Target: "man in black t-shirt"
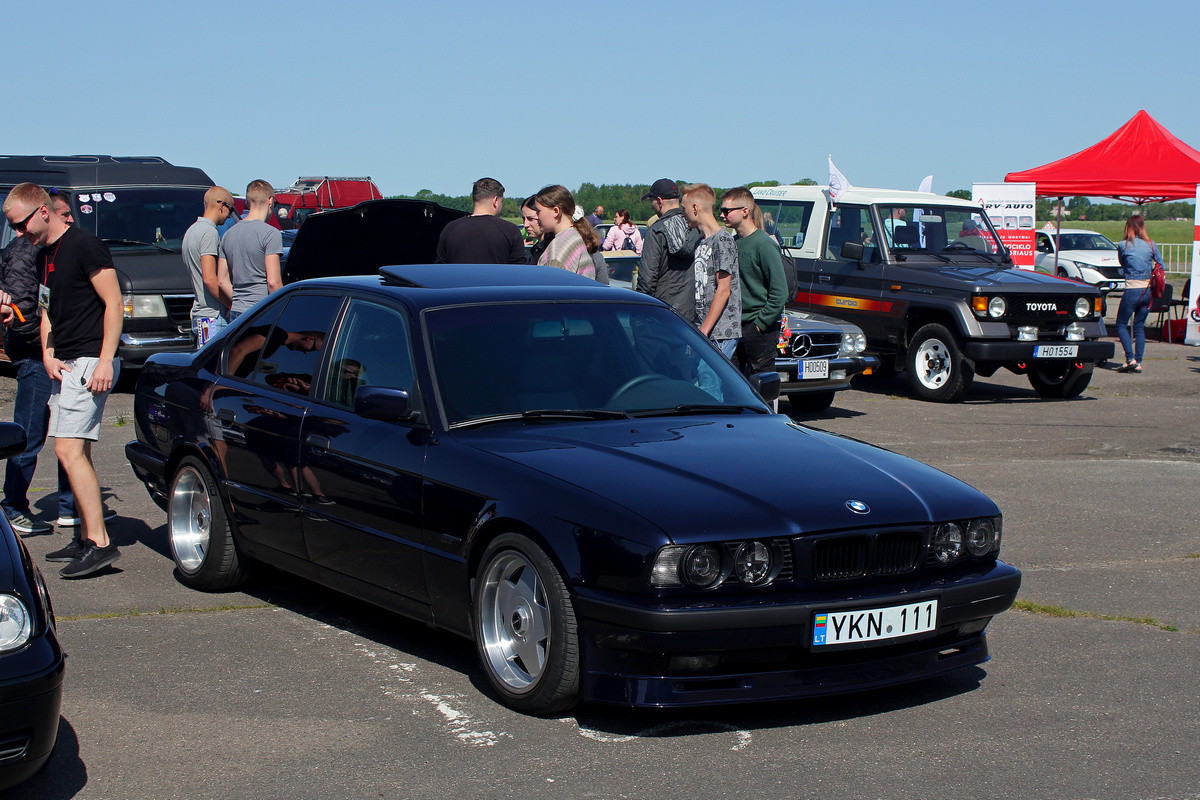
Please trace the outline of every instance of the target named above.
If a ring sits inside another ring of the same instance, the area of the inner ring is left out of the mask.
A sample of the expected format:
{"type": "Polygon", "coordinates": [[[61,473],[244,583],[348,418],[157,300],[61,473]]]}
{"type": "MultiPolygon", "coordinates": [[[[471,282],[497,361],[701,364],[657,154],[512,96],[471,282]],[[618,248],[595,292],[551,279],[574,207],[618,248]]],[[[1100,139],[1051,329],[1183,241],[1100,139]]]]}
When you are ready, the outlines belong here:
{"type": "Polygon", "coordinates": [[[77,545],[78,555],[59,573],[68,578],[83,577],[114,563],[120,556],[105,527],[99,485],[91,458],[91,443],[98,439],[104,405],[120,371],[116,353],[123,322],[123,303],[109,248],[91,234],[70,226],[51,210],[49,195],[36,184],[20,183],[8,194],[2,208],[12,230],[41,249],[37,261],[44,366],[52,382],[49,435],[55,437],[55,453],[69,476],[84,533],[77,545]]]}
{"type": "Polygon", "coordinates": [[[490,178],[482,178],[473,185],[472,197],[474,206],[473,215],[454,220],[443,228],[438,242],[436,263],[525,264],[527,259],[519,227],[499,217],[505,190],[499,182],[490,178]]]}

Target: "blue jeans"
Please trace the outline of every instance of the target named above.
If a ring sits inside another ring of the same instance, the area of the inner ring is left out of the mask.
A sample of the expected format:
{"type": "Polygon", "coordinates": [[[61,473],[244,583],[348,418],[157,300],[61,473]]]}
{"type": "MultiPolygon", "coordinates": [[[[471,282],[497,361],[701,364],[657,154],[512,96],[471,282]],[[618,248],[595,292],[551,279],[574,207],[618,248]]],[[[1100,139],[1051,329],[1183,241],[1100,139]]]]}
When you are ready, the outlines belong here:
{"type": "Polygon", "coordinates": [[[1135,361],[1140,364],[1143,359],[1145,347],[1144,324],[1149,312],[1149,308],[1152,300],[1149,288],[1128,290],[1123,293],[1116,317],[1116,329],[1124,351],[1126,362],[1135,361]],[[1133,320],[1133,342],[1130,335],[1129,323],[1131,316],[1133,320]]]}
{"type": "MultiPolygon", "coordinates": [[[[6,337],[6,350],[12,359],[17,381],[13,420],[25,430],[27,439],[25,450],[19,455],[9,459],[6,468],[3,490],[4,496],[0,506],[7,516],[30,513],[28,491],[35,473],[38,455],[46,440],[49,421],[48,402],[52,383],[45,369],[39,343],[35,346],[24,344],[15,335],[6,337]]],[[[59,516],[75,517],[74,497],[65,471],[58,465],[59,516]]]]}

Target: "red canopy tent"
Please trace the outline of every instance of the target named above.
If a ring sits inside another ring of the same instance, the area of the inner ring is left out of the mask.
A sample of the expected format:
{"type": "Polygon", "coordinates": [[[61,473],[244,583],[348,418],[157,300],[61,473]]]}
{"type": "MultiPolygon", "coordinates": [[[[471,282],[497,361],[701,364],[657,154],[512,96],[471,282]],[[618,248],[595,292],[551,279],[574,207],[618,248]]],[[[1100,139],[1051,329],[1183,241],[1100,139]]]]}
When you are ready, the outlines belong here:
{"type": "Polygon", "coordinates": [[[1142,109],[1121,128],[1100,142],[1082,151],[1042,166],[1005,175],[1005,182],[1035,182],[1038,196],[1101,196],[1141,203],[1196,197],[1200,176],[1200,152],[1181,141],[1142,109]]]}

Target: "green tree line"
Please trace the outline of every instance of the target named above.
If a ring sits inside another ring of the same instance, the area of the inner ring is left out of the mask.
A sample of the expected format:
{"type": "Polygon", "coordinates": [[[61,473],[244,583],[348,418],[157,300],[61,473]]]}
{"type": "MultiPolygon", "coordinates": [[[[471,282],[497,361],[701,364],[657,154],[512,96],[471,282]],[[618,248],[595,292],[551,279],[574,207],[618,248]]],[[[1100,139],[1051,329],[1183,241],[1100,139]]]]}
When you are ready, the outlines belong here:
{"type": "MultiPolygon", "coordinates": [[[[1190,202],[1148,203],[1140,207],[1123,203],[1092,203],[1087,197],[1071,197],[1064,201],[1065,210],[1071,211],[1069,218],[1074,221],[1104,221],[1125,220],[1133,213],[1140,213],[1149,221],[1177,219],[1193,220],[1195,212],[1195,204],[1190,202]]],[[[644,185],[583,183],[572,192],[577,204],[589,214],[597,205],[605,207],[605,218],[611,221],[616,210],[623,208],[628,210],[635,221],[644,221],[654,214],[650,203],[640,199],[651,187],[644,185]]],[[[454,196],[436,194],[428,189],[422,189],[414,195],[397,195],[396,197],[430,201],[446,207],[470,212],[473,207],[470,195],[454,196]]],[[[1036,215],[1039,220],[1054,219],[1057,198],[1036,198],[1036,215]]],[[[521,218],[520,206],[525,198],[506,198],[502,208],[502,216],[512,219],[521,218]]],[[[948,192],[946,196],[971,199],[971,189],[959,189],[948,192]]],[[[750,181],[742,185],[749,187],[764,186],[779,186],[781,181],[750,181]]],[[[815,185],[816,181],[809,177],[794,181],[794,185],[815,185]]],[[[713,187],[719,196],[730,187],[713,187]]],[[[688,181],[678,181],[679,186],[687,185],[688,181]]]]}
{"type": "MultiPolygon", "coordinates": [[[[597,185],[590,183],[584,183],[572,191],[576,204],[589,214],[597,205],[605,208],[605,219],[611,221],[617,209],[627,209],[634,221],[645,221],[655,214],[650,202],[640,199],[649,190],[651,185],[607,184],[597,185]]],[[[474,208],[470,195],[454,196],[437,194],[428,189],[422,189],[413,195],[396,195],[397,198],[425,200],[449,208],[470,212],[474,208]]],[[[525,198],[513,198],[505,197],[500,215],[507,218],[518,220],[521,216],[520,208],[525,198]]],[[[741,185],[748,187],[782,185],[780,181],[751,181],[741,185]]],[[[816,181],[810,178],[804,178],[794,182],[795,185],[816,185],[816,181]]],[[[718,197],[730,187],[713,187],[718,197]]],[[[677,185],[682,187],[690,181],[678,181],[677,185]]]]}

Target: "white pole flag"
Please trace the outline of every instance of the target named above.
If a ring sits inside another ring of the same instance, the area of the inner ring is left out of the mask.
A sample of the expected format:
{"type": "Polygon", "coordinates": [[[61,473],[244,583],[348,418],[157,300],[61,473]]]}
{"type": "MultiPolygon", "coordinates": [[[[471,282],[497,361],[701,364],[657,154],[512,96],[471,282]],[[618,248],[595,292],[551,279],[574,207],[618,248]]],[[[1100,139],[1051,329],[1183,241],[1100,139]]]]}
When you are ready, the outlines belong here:
{"type": "Polygon", "coordinates": [[[927,175],[921,182],[918,189],[919,192],[928,193],[932,193],[932,187],[933,175],[927,175]]]}
{"type": "Polygon", "coordinates": [[[829,158],[829,188],[832,201],[836,204],[841,194],[852,187],[849,182],[836,167],[833,162],[830,153],[829,158]]]}
{"type": "Polygon", "coordinates": [[[1197,206],[1194,218],[1194,233],[1190,289],[1190,296],[1186,298],[1188,302],[1187,311],[1184,316],[1187,321],[1185,328],[1185,343],[1192,346],[1200,345],[1200,185],[1197,185],[1197,206]]]}

